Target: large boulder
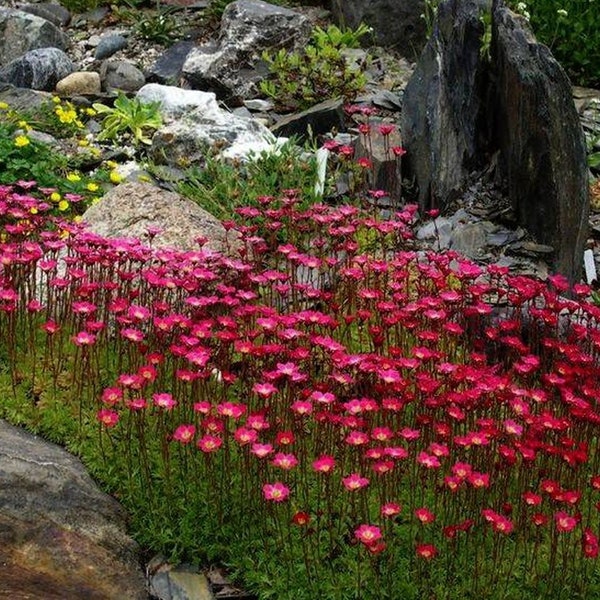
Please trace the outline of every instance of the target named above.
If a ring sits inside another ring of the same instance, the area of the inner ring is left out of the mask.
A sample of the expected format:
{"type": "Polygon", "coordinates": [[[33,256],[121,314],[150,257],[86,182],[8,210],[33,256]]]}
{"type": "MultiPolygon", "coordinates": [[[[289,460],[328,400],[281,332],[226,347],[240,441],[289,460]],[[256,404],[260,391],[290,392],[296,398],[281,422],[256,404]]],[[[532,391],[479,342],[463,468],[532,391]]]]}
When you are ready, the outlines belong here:
{"type": "Polygon", "coordinates": [[[451,0],[440,5],[434,34],[428,42],[405,90],[403,101],[402,126],[403,144],[408,151],[407,158],[419,187],[419,203],[424,209],[444,204],[462,192],[469,174],[483,156],[479,129],[485,116],[485,98],[487,78],[480,54],[480,40],[484,30],[480,15],[482,11],[491,9],[491,0],[451,0]]]}
{"type": "Polygon", "coordinates": [[[540,242],[555,247],[553,268],[573,280],[581,269],[583,252],[588,230],[589,202],[585,139],[572,96],[571,85],[565,72],[546,46],[537,43],[526,24],[512,12],[495,0],[492,57],[496,83],[491,117],[495,117],[495,135],[500,151],[501,169],[507,178],[509,195],[519,220],[540,242]]]}
{"type": "Polygon", "coordinates": [[[252,153],[256,153],[273,148],[278,140],[264,125],[255,120],[234,115],[220,108],[213,93],[188,90],[156,84],[147,84],[137,93],[136,98],[144,102],[160,102],[164,125],[154,134],[150,151],[155,159],[175,165],[181,165],[183,161],[189,163],[201,162],[208,152],[213,152],[218,146],[221,155],[227,158],[243,158],[252,153]]]}
{"type": "Polygon", "coordinates": [[[425,22],[422,16],[425,10],[425,0],[330,0],[332,14],[336,21],[342,25],[355,29],[362,22],[371,26],[376,40],[380,45],[392,47],[404,57],[414,60],[418,57],[426,41],[426,29],[425,22]]]}
{"type": "Polygon", "coordinates": [[[407,161],[419,187],[419,203],[422,209],[435,208],[447,209],[465,190],[474,172],[487,170],[508,196],[518,223],[536,237],[539,243],[553,247],[552,268],[574,282],[580,272],[589,207],[584,136],[573,101],[569,80],[548,49],[535,41],[526,22],[515,15],[499,0],[448,0],[440,5],[433,34],[405,91],[402,120],[402,130],[407,161]],[[482,51],[483,34],[490,34],[489,53],[482,51]],[[485,12],[492,27],[486,31],[481,18],[485,12]]]}
{"type": "Polygon", "coordinates": [[[48,47],[29,51],[0,69],[0,79],[17,87],[28,88],[36,90],[52,91],[60,80],[71,74],[74,69],[74,65],[70,58],[61,50],[57,48],[48,47]]]}
{"type": "Polygon", "coordinates": [[[0,66],[6,65],[31,50],[52,47],[64,50],[69,46],[69,39],[59,28],[45,19],[22,11],[0,8],[0,66]]]}
{"type": "Polygon", "coordinates": [[[198,239],[206,240],[203,249],[236,256],[240,247],[237,234],[224,228],[220,221],[191,201],[176,193],[167,191],[147,183],[125,183],[114,188],[103,197],[100,202],[90,207],[83,215],[83,220],[92,232],[107,238],[134,238],[151,242],[154,248],[172,248],[184,251],[200,249],[198,239]]]}
{"type": "Polygon", "coordinates": [[[183,66],[183,75],[192,88],[215,92],[224,99],[231,103],[256,96],[257,90],[256,85],[267,74],[260,68],[262,51],[284,48],[290,49],[302,47],[308,40],[311,30],[310,22],[305,16],[286,8],[269,4],[260,0],[238,0],[228,5],[222,16],[219,38],[217,42],[193,49],[188,55],[183,66]]]}
{"type": "Polygon", "coordinates": [[[38,598],[62,600],[99,600],[146,599],[145,580],[138,559],[138,547],[125,533],[126,515],[115,499],[99,491],[79,460],[60,448],[0,421],[0,562],[2,569],[0,597],[16,599],[38,598]]]}

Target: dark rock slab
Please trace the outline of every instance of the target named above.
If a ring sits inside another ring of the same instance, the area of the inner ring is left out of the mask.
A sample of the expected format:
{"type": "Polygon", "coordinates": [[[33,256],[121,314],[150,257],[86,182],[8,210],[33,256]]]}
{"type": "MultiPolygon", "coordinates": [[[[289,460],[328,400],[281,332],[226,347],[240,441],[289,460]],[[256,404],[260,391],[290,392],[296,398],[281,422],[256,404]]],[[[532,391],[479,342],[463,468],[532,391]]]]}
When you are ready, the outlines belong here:
{"type": "Polygon", "coordinates": [[[440,5],[433,36],[428,43],[404,94],[402,120],[403,141],[407,151],[406,161],[419,187],[419,203],[422,209],[437,207],[446,210],[459,200],[474,172],[484,173],[503,190],[518,225],[525,227],[538,243],[555,248],[551,268],[574,281],[580,273],[589,212],[585,143],[568,78],[547,47],[537,43],[526,22],[506,8],[502,0],[448,0],[440,5]],[[485,11],[492,24],[492,38],[489,58],[480,52],[480,39],[485,30],[480,18],[485,11]]]}
{"type": "Polygon", "coordinates": [[[188,55],[195,46],[194,41],[182,40],[167,49],[149,68],[146,76],[147,82],[169,85],[177,85],[180,80],[184,63],[188,55]]]}
{"type": "Polygon", "coordinates": [[[2,567],[0,598],[59,600],[124,600],[142,600],[147,598],[143,573],[139,565],[137,545],[125,534],[126,515],[118,503],[111,497],[99,491],[79,461],[60,448],[0,421],[0,563],[2,567]]]}
{"type": "Polygon", "coordinates": [[[25,88],[19,88],[5,82],[0,82],[0,102],[4,102],[17,111],[22,111],[35,109],[40,107],[51,99],[51,95],[45,92],[32,90],[25,88]]]}
{"type": "Polygon", "coordinates": [[[397,51],[403,56],[412,60],[418,57],[426,42],[426,30],[425,23],[421,16],[424,11],[424,0],[331,0],[330,4],[333,17],[339,24],[355,29],[362,21],[372,27],[375,39],[380,45],[390,47],[397,51]]]}
{"type": "Polygon", "coordinates": [[[491,0],[450,0],[439,5],[437,24],[433,35],[427,44],[404,93],[402,120],[403,143],[408,152],[405,159],[419,186],[419,202],[422,208],[444,207],[447,202],[462,191],[469,175],[483,155],[480,132],[481,124],[485,118],[486,76],[480,55],[480,41],[484,28],[479,17],[482,11],[491,9],[491,0]]]}
{"type": "Polygon", "coordinates": [[[302,139],[306,139],[309,129],[316,135],[319,135],[327,133],[334,129],[342,132],[345,128],[344,101],[341,99],[331,99],[320,103],[304,111],[286,116],[279,119],[271,129],[275,135],[290,137],[294,135],[302,139]]]}
{"type": "Polygon", "coordinates": [[[546,46],[537,44],[526,23],[496,0],[495,2],[492,53],[496,85],[492,114],[496,119],[496,134],[500,151],[501,167],[507,178],[509,195],[520,223],[528,229],[541,244],[555,247],[553,268],[573,281],[580,273],[584,246],[588,232],[589,199],[585,145],[583,133],[572,97],[572,91],[567,75],[546,46]]]}
{"type": "Polygon", "coordinates": [[[70,58],[61,50],[57,48],[43,48],[29,51],[0,69],[0,79],[17,87],[48,91],[54,90],[56,83],[74,71],[74,65],[70,58]]]}

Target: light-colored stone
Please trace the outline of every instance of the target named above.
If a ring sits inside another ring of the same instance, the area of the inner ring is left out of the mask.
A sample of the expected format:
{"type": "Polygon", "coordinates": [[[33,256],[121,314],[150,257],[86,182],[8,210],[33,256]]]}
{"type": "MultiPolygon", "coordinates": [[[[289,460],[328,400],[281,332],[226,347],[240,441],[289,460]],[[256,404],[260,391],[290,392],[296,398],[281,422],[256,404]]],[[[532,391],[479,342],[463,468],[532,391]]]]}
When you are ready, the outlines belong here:
{"type": "Polygon", "coordinates": [[[154,158],[177,166],[183,162],[194,163],[202,160],[209,150],[213,151],[218,145],[222,157],[229,158],[244,158],[250,154],[270,150],[276,147],[278,140],[265,126],[255,120],[234,115],[220,108],[213,93],[188,90],[156,84],[146,84],[135,96],[143,102],[161,102],[161,112],[165,124],[153,136],[151,151],[154,158]]]}
{"type": "Polygon", "coordinates": [[[152,240],[152,246],[159,248],[173,248],[184,251],[200,249],[198,238],[206,239],[206,243],[202,247],[216,252],[237,255],[239,243],[237,234],[226,231],[220,221],[201,208],[194,202],[176,193],[167,191],[147,183],[127,183],[115,187],[84,213],[83,220],[92,232],[107,238],[133,238],[149,242],[148,228],[157,227],[160,231],[152,240]]]}
{"type": "Polygon", "coordinates": [[[87,72],[79,71],[73,73],[62,79],[56,85],[56,92],[61,95],[65,96],[86,95],[98,95],[101,91],[101,82],[99,74],[95,72],[87,72]]]}

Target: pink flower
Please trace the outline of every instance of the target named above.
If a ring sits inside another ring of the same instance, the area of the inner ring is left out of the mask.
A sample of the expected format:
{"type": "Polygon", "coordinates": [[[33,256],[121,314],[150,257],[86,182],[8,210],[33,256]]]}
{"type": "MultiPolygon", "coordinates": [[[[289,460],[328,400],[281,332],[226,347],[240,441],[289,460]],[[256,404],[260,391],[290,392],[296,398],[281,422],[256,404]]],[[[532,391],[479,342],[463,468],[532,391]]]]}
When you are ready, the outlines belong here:
{"type": "Polygon", "coordinates": [[[206,434],[201,438],[197,441],[197,445],[200,450],[205,453],[210,453],[218,451],[223,444],[223,440],[219,437],[210,434],[206,434]]]}
{"type": "Polygon", "coordinates": [[[555,523],[557,531],[562,532],[569,532],[573,530],[576,526],[579,520],[565,512],[561,511],[557,511],[554,516],[555,523]]]}
{"type": "Polygon", "coordinates": [[[364,477],[357,473],[353,473],[348,476],[343,478],[342,481],[345,488],[350,491],[355,491],[360,489],[369,485],[369,479],[364,477]]]}
{"type": "Polygon", "coordinates": [[[354,531],[355,538],[367,546],[369,546],[373,544],[382,538],[382,533],[380,528],[376,526],[367,524],[362,524],[354,531]]]}
{"type": "Polygon", "coordinates": [[[379,126],[379,133],[383,136],[387,137],[388,136],[395,130],[395,126],[392,124],[383,124],[379,126]]]}
{"type": "Polygon", "coordinates": [[[269,483],[263,485],[263,495],[266,500],[277,502],[281,502],[285,501],[288,497],[290,492],[289,488],[281,482],[277,482],[269,485],[269,483]]]}
{"type": "Polygon", "coordinates": [[[81,331],[72,338],[74,343],[79,346],[89,346],[94,344],[96,340],[95,335],[85,331],[81,331]]]}
{"type": "Polygon", "coordinates": [[[435,519],[435,515],[428,509],[423,507],[424,508],[419,508],[414,511],[415,516],[421,523],[426,524],[432,523],[435,519]]]}
{"type": "Polygon", "coordinates": [[[318,472],[323,473],[330,473],[334,469],[335,465],[335,459],[331,456],[327,455],[323,455],[314,461],[312,464],[313,469],[318,472]]]}
{"type": "Polygon", "coordinates": [[[234,439],[241,445],[245,445],[250,443],[254,443],[258,438],[258,433],[256,430],[243,427],[239,427],[234,434],[234,439]]]}
{"type": "Polygon", "coordinates": [[[177,404],[177,403],[173,398],[171,394],[167,393],[154,393],[153,396],[153,400],[155,405],[166,410],[170,410],[174,408],[177,404]]]}
{"type": "Polygon", "coordinates": [[[401,512],[401,506],[398,504],[392,502],[381,505],[380,511],[382,516],[387,517],[393,517],[397,515],[401,512]]]}
{"type": "Polygon", "coordinates": [[[100,409],[97,414],[97,419],[103,424],[107,427],[113,427],[118,423],[119,417],[118,413],[115,412],[108,409],[100,409]]]}
{"type": "Polygon", "coordinates": [[[196,429],[194,425],[180,425],[175,431],[173,435],[173,439],[180,442],[184,444],[190,443],[193,439],[195,435],[196,429]]]}
{"type": "Polygon", "coordinates": [[[273,452],[273,446],[270,444],[257,443],[252,444],[251,452],[259,458],[264,458],[273,452]]]}
{"type": "Polygon", "coordinates": [[[280,452],[275,454],[274,458],[272,459],[271,464],[276,467],[281,468],[285,470],[289,470],[295,467],[298,463],[298,459],[292,454],[286,454],[280,452]]]}
{"type": "Polygon", "coordinates": [[[420,544],[416,546],[416,553],[419,557],[424,559],[429,560],[433,558],[438,554],[438,550],[434,545],[430,544],[420,544]]]}
{"type": "Polygon", "coordinates": [[[440,467],[441,464],[439,460],[436,456],[427,454],[426,452],[420,452],[417,456],[417,462],[421,465],[431,469],[440,467]]]}

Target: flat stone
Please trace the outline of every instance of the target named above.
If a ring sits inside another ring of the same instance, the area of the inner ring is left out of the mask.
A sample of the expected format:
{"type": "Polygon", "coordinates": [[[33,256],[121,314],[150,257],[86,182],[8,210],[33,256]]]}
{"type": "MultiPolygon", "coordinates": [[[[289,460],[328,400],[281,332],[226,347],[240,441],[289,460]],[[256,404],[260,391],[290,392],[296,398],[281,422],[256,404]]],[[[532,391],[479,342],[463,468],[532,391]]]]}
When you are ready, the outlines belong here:
{"type": "Polygon", "coordinates": [[[169,85],[177,85],[181,79],[183,65],[188,55],[195,46],[194,41],[182,40],[167,49],[151,66],[148,70],[146,78],[148,82],[169,85]]]}
{"type": "Polygon", "coordinates": [[[154,558],[148,566],[149,576],[149,593],[158,600],[214,600],[206,575],[198,572],[194,567],[187,565],[174,566],[159,558],[154,558]]]}
{"type": "Polygon", "coordinates": [[[104,90],[108,92],[116,90],[121,90],[127,92],[134,92],[140,89],[145,83],[145,76],[138,68],[129,61],[122,60],[106,61],[102,63],[100,70],[100,75],[104,90]]]}
{"type": "Polygon", "coordinates": [[[68,25],[71,19],[70,11],[58,4],[47,2],[41,3],[23,5],[20,10],[35,15],[44,19],[59,27],[64,27],[68,25]]]}
{"type": "Polygon", "coordinates": [[[294,136],[298,136],[301,140],[306,139],[309,129],[316,135],[321,135],[329,132],[334,129],[339,131],[345,129],[345,117],[343,109],[344,101],[341,99],[331,99],[320,103],[304,111],[280,118],[270,130],[276,135],[289,137],[294,136]]]}
{"type": "Polygon", "coordinates": [[[101,37],[96,47],[95,54],[95,60],[102,60],[107,58],[119,51],[127,47],[127,40],[124,36],[117,34],[109,34],[101,37]]]}

